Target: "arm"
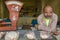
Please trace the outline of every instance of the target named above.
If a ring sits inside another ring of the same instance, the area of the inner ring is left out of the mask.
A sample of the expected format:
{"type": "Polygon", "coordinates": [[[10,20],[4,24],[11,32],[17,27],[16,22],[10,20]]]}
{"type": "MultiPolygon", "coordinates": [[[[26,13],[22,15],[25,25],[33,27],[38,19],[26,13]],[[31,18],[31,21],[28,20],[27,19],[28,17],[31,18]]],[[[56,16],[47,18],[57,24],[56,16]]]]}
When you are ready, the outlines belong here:
{"type": "Polygon", "coordinates": [[[46,30],[45,27],[44,23],[43,22],[43,15],[41,15],[43,14],[39,15],[37,19],[38,23],[38,28],[37,26],[38,30],[46,30]]]}
{"type": "Polygon", "coordinates": [[[51,32],[55,32],[56,31],[56,27],[58,19],[58,16],[56,14],[53,18],[53,20],[50,27],[51,27],[50,30],[51,32]]]}

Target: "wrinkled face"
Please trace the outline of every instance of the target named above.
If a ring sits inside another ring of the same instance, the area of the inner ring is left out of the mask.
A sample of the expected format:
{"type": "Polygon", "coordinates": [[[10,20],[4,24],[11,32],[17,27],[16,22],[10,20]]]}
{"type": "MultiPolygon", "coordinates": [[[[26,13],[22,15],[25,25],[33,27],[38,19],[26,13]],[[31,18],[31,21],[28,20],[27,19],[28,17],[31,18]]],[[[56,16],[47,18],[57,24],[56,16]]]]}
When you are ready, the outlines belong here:
{"type": "Polygon", "coordinates": [[[52,7],[48,6],[46,8],[45,6],[44,12],[44,16],[47,17],[51,17],[53,13],[52,7]]]}

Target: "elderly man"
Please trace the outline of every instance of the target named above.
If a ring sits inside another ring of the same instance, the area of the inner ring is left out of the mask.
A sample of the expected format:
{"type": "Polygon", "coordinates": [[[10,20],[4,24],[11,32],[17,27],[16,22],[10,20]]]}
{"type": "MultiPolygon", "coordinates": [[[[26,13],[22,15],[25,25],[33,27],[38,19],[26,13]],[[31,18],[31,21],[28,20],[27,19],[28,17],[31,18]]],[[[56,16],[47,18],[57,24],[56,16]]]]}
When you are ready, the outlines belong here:
{"type": "MultiPolygon", "coordinates": [[[[56,32],[56,25],[57,25],[58,16],[53,12],[53,8],[50,5],[47,5],[43,8],[43,13],[38,16],[37,20],[38,20],[38,27],[37,28],[38,28],[38,30],[41,30],[42,32],[39,33],[43,35],[39,35],[44,37],[43,34],[45,34],[46,37],[47,37],[48,33],[54,33],[54,34],[59,34],[56,32]],[[43,33],[43,34],[42,34],[43,33]]],[[[49,35],[50,35],[50,34],[49,35]]]]}

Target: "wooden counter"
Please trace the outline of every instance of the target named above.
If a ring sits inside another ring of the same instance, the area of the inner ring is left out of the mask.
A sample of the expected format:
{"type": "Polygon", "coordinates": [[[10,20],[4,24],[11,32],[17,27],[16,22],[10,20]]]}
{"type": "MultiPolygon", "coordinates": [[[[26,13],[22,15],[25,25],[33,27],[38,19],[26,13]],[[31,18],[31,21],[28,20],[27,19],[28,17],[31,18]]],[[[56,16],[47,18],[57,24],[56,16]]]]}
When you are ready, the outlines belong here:
{"type": "Polygon", "coordinates": [[[11,25],[9,26],[5,24],[12,24],[9,22],[0,22],[0,31],[5,31],[16,30],[16,27],[12,27],[11,25]]]}

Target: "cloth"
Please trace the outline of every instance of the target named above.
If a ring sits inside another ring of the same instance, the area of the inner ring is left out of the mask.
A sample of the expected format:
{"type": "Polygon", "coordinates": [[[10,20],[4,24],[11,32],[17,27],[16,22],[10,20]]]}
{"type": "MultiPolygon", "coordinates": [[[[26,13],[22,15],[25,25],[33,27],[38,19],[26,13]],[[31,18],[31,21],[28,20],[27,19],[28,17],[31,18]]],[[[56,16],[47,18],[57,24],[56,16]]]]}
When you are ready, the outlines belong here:
{"type": "Polygon", "coordinates": [[[33,19],[31,25],[32,23],[32,27],[35,27],[36,24],[38,24],[37,21],[37,19],[33,19]]]}
{"type": "Polygon", "coordinates": [[[45,18],[46,25],[47,27],[49,23],[49,19],[47,18],[45,18]]]}

